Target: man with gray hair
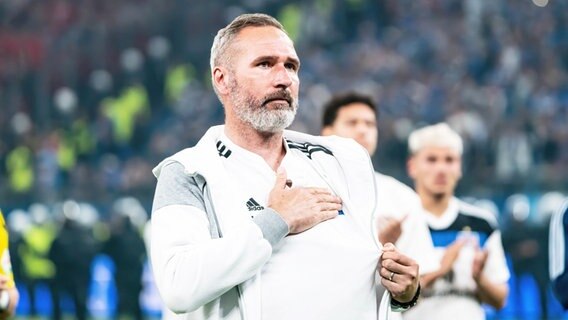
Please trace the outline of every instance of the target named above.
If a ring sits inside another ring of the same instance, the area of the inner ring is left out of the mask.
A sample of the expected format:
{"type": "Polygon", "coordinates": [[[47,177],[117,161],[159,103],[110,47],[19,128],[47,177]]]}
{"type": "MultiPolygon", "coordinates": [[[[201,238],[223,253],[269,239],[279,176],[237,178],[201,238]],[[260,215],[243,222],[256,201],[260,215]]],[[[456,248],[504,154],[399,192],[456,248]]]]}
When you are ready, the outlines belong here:
{"type": "Polygon", "coordinates": [[[432,239],[442,266],[446,265],[445,260],[453,261],[449,268],[442,268],[437,272],[424,276],[424,283],[431,283],[424,288],[423,298],[416,307],[404,313],[404,319],[484,319],[485,315],[481,303],[486,303],[498,309],[503,308],[508,292],[507,282],[509,275],[501,241],[501,236],[494,216],[490,213],[461,201],[454,196],[455,188],[462,174],[461,161],[463,146],[461,137],[445,123],[440,123],[413,131],[409,137],[410,156],[407,167],[421,201],[424,215],[428,223],[432,239]]]}
{"type": "Polygon", "coordinates": [[[372,221],[376,205],[374,171],[367,152],[355,142],[340,138],[323,138],[285,130],[293,121],[298,105],[300,62],[292,42],[278,21],[264,14],[246,14],[238,17],[217,33],[211,51],[212,84],[225,110],[225,125],[210,128],[196,146],[184,150],[163,161],[153,170],[158,179],[152,213],[151,259],[157,286],[168,309],[163,317],[169,319],[239,319],[243,320],[314,319],[377,319],[375,279],[377,273],[390,294],[392,307],[399,311],[414,305],[419,295],[418,265],[391,245],[382,246],[378,241],[372,221]]]}

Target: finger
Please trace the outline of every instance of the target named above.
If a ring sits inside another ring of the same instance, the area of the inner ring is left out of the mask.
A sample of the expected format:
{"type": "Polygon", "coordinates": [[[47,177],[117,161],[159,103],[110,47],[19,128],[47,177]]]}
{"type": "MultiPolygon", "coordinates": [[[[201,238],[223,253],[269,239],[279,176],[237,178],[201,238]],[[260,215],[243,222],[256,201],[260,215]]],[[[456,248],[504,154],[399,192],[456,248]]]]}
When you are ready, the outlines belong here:
{"type": "Polygon", "coordinates": [[[454,241],[451,245],[452,247],[456,246],[454,247],[462,247],[467,241],[467,239],[463,238],[459,239],[458,239],[454,241]]]}
{"type": "Polygon", "coordinates": [[[329,189],[323,188],[309,187],[304,189],[308,190],[311,194],[317,195],[321,194],[332,195],[331,191],[329,189]]]}
{"type": "Polygon", "coordinates": [[[488,255],[488,251],[486,250],[478,250],[475,255],[475,259],[478,260],[483,263],[484,262],[487,260],[488,255]]]}
{"type": "Polygon", "coordinates": [[[321,211],[319,217],[321,222],[332,219],[338,216],[338,211],[336,210],[328,210],[324,211],[321,211]]]}
{"type": "Polygon", "coordinates": [[[341,204],[333,203],[319,203],[316,210],[323,211],[338,211],[342,209],[342,205],[341,204]]]}
{"type": "Polygon", "coordinates": [[[277,170],[276,176],[275,187],[275,188],[284,189],[286,188],[287,175],[286,171],[284,167],[280,166],[277,170]]]}
{"type": "Polygon", "coordinates": [[[317,197],[317,202],[320,203],[332,203],[341,204],[342,202],[341,198],[331,194],[318,194],[317,197]]]}
{"type": "Polygon", "coordinates": [[[383,254],[383,259],[386,260],[386,259],[390,259],[396,262],[405,266],[411,266],[416,264],[416,262],[411,258],[405,255],[404,255],[397,251],[385,251],[383,254]]]}
{"type": "Polygon", "coordinates": [[[413,274],[413,269],[412,267],[403,265],[394,261],[390,259],[386,259],[386,260],[381,261],[381,267],[379,271],[382,276],[387,276],[387,279],[391,272],[393,272],[399,274],[409,274],[409,275],[413,274]],[[385,271],[384,272],[380,271],[380,270],[384,269],[385,271]]]}
{"type": "Polygon", "coordinates": [[[380,267],[378,272],[381,277],[390,281],[394,281],[397,274],[397,272],[393,271],[390,270],[384,267],[380,267]],[[392,274],[392,278],[391,280],[391,276],[392,274]]]}
{"type": "Polygon", "coordinates": [[[389,280],[384,278],[381,278],[381,283],[395,298],[399,295],[404,292],[405,286],[389,280]]]}

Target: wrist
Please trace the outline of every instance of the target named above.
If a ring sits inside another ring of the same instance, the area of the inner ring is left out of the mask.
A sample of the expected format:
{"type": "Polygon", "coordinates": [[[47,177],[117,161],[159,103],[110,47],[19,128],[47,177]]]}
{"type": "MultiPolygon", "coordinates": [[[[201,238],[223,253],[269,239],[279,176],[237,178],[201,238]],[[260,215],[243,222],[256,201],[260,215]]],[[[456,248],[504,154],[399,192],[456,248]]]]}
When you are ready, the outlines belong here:
{"type": "Polygon", "coordinates": [[[403,311],[407,310],[416,305],[420,296],[421,289],[420,282],[417,287],[417,289],[413,297],[410,301],[406,302],[401,302],[393,298],[391,298],[391,309],[394,311],[403,311]]]}

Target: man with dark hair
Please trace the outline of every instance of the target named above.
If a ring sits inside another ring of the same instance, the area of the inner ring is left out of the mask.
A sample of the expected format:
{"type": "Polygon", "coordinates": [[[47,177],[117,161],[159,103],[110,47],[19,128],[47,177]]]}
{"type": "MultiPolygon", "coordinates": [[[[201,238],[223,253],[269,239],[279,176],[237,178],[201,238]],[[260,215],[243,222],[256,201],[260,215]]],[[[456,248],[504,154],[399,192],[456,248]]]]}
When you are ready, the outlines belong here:
{"type": "Polygon", "coordinates": [[[566,250],[568,246],[568,199],[557,212],[553,216],[550,223],[549,250],[549,260],[550,276],[554,293],[564,308],[564,309],[568,309],[568,256],[566,250]]]}
{"type": "Polygon", "coordinates": [[[369,157],[355,142],[339,138],[323,138],[285,130],[293,121],[298,105],[300,62],[292,42],[278,21],[264,14],[246,14],[238,17],[217,33],[211,51],[212,84],[225,110],[225,125],[210,128],[196,146],[184,150],[161,162],[153,171],[158,178],[152,213],[151,258],[157,286],[168,309],[163,317],[175,319],[327,319],[377,319],[375,283],[377,273],[392,298],[391,307],[400,310],[414,305],[419,295],[418,265],[390,244],[383,246],[377,241],[372,221],[375,210],[374,174],[369,157]]]}
{"type": "MultiPolygon", "coordinates": [[[[439,264],[433,255],[434,250],[427,225],[421,214],[421,209],[419,199],[415,192],[409,187],[394,178],[375,171],[377,189],[376,225],[378,229],[378,235],[381,243],[394,243],[400,251],[418,262],[421,274],[433,272],[439,268],[439,264]]],[[[372,156],[377,148],[379,136],[377,122],[379,111],[371,97],[354,92],[349,92],[332,97],[324,106],[322,135],[334,135],[353,139],[365,148],[372,156]]]]}
{"type": "MultiPolygon", "coordinates": [[[[379,229],[379,239],[381,243],[391,242],[396,244],[398,249],[419,262],[421,273],[426,273],[437,269],[438,265],[430,254],[433,249],[426,222],[419,213],[421,210],[418,196],[412,189],[392,177],[376,172],[378,206],[377,204],[377,225],[379,229]]],[[[378,108],[371,97],[354,92],[348,92],[331,98],[324,106],[322,136],[334,135],[353,139],[365,148],[371,156],[377,149],[379,133],[377,122],[379,113],[378,108]]]]}

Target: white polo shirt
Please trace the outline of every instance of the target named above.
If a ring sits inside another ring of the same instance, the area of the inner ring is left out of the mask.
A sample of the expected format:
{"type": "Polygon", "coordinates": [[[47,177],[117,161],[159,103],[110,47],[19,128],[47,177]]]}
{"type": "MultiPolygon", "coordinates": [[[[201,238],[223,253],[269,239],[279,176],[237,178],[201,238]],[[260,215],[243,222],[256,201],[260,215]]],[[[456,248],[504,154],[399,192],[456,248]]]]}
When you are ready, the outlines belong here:
{"type": "MultiPolygon", "coordinates": [[[[343,214],[333,219],[323,222],[304,232],[286,237],[273,248],[272,256],[263,268],[261,276],[262,294],[262,318],[271,320],[310,319],[342,320],[349,319],[376,319],[377,312],[376,295],[374,283],[376,266],[379,258],[379,251],[369,235],[372,221],[365,230],[352,218],[355,213],[344,210],[343,214]]],[[[242,187],[236,196],[241,198],[242,205],[248,209],[252,216],[267,205],[268,196],[274,185],[276,174],[261,157],[236,145],[223,135],[220,140],[223,145],[219,147],[223,156],[223,163],[227,170],[242,187]]],[[[286,144],[286,154],[281,164],[286,170],[288,177],[293,183],[293,187],[317,187],[330,189],[326,182],[314,168],[308,156],[299,149],[289,148],[286,144]]]]}
{"type": "Polygon", "coordinates": [[[422,209],[418,195],[409,187],[392,177],[376,172],[377,190],[377,208],[376,223],[381,224],[381,218],[387,218],[402,219],[406,216],[402,224],[402,232],[395,244],[400,251],[416,261],[419,265],[420,274],[430,273],[439,269],[439,262],[434,253],[434,248],[428,227],[428,224],[422,213],[422,209]]]}
{"type": "MultiPolygon", "coordinates": [[[[406,216],[401,226],[402,230],[401,234],[395,245],[402,253],[415,260],[419,265],[419,270],[420,274],[426,274],[438,270],[440,265],[439,260],[435,253],[427,222],[424,217],[419,197],[412,189],[394,178],[375,171],[377,187],[377,207],[375,221],[380,234],[380,224],[383,218],[392,218],[400,220],[406,216]]],[[[402,319],[401,312],[391,312],[389,319],[394,320],[402,319]]],[[[379,299],[386,290],[380,283],[377,291],[377,295],[379,299]]]]}
{"type": "Polygon", "coordinates": [[[453,198],[445,212],[439,217],[433,214],[423,211],[429,226],[438,259],[442,258],[447,246],[462,237],[466,237],[470,240],[461,250],[453,266],[451,273],[444,277],[436,280],[430,289],[423,289],[422,298],[416,306],[404,313],[404,319],[431,319],[450,320],[457,319],[472,320],[485,319],[485,314],[480,302],[475,297],[476,285],[472,275],[472,265],[476,246],[488,250],[488,257],[482,272],[491,282],[502,284],[507,282],[510,275],[506,262],[500,234],[495,220],[492,214],[455,198],[453,198]]]}

